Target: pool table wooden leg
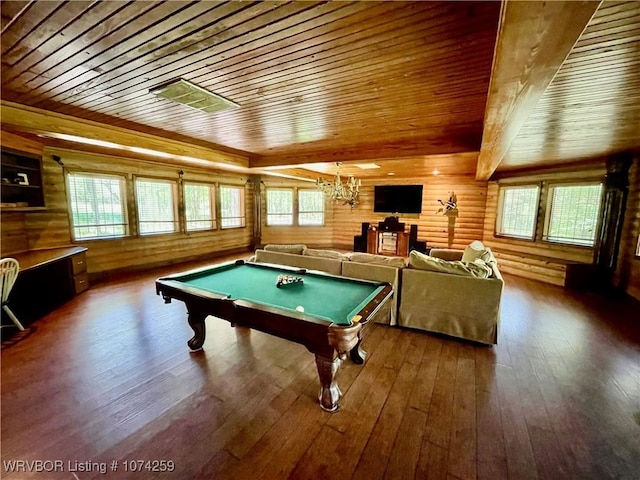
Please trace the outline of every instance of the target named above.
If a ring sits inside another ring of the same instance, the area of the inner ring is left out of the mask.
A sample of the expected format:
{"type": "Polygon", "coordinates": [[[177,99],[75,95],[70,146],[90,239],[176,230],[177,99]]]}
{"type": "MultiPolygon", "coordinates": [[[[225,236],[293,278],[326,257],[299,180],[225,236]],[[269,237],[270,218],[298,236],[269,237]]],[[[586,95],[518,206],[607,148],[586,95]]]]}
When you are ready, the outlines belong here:
{"type": "Polygon", "coordinates": [[[353,363],[360,365],[364,363],[367,354],[366,351],[361,348],[362,341],[359,334],[358,344],[357,342],[356,346],[350,351],[350,357],[353,363]]]}
{"type": "Polygon", "coordinates": [[[200,350],[204,343],[206,335],[205,319],[207,315],[203,313],[196,311],[188,311],[188,322],[190,326],[194,332],[194,336],[188,341],[188,345],[191,350],[200,350]]]}
{"type": "Polygon", "coordinates": [[[319,396],[320,407],[327,412],[336,412],[339,408],[338,401],[342,394],[336,382],[336,374],[342,362],[341,357],[327,357],[317,354],[315,354],[316,363],[321,385],[321,390],[319,396]]]}

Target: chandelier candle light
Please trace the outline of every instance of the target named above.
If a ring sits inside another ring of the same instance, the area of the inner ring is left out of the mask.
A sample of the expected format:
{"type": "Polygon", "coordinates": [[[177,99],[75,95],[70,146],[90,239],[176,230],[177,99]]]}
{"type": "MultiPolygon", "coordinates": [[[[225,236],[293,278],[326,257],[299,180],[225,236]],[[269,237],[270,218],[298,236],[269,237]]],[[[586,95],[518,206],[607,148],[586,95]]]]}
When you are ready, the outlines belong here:
{"type": "Polygon", "coordinates": [[[361,185],[361,179],[355,179],[354,175],[349,175],[345,184],[343,184],[339,173],[341,162],[336,163],[337,168],[333,183],[325,182],[323,178],[319,177],[317,180],[317,188],[328,198],[335,201],[343,201],[343,205],[348,205],[353,209],[358,203],[359,189],[361,185]]]}

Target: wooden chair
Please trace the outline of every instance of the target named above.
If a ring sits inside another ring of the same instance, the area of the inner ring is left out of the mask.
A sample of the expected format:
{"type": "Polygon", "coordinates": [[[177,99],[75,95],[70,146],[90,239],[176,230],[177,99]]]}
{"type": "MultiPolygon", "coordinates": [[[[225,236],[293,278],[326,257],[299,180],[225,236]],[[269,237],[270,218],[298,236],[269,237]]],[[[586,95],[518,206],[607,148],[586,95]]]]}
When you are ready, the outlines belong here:
{"type": "Polygon", "coordinates": [[[20,322],[7,305],[9,296],[18,274],[19,270],[19,265],[18,261],[12,258],[5,258],[0,261],[0,282],[1,292],[2,310],[4,310],[14,323],[20,330],[24,330],[24,328],[20,322]]]}

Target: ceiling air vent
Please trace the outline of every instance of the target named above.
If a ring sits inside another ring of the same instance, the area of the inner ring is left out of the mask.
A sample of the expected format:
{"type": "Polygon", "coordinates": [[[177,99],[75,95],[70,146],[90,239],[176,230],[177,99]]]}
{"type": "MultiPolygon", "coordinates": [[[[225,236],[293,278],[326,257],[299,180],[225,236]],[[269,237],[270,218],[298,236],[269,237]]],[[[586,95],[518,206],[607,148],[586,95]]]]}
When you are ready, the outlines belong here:
{"type": "Polygon", "coordinates": [[[239,105],[203,88],[193,84],[183,79],[179,79],[150,89],[149,92],[157,96],[209,113],[214,113],[225,110],[239,108],[239,105]]]}

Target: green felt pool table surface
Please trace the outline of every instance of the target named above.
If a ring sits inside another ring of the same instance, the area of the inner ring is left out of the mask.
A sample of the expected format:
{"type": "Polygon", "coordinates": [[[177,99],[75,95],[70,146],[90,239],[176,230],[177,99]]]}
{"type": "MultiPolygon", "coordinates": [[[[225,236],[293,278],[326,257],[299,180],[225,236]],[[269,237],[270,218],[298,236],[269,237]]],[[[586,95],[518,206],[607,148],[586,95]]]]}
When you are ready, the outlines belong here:
{"type": "Polygon", "coordinates": [[[373,298],[382,290],[385,284],[373,283],[309,272],[301,273],[264,265],[244,263],[239,265],[233,264],[216,267],[172,277],[172,279],[183,283],[188,286],[214,293],[227,296],[231,299],[240,299],[295,312],[297,307],[303,307],[305,315],[313,317],[340,325],[350,325],[354,316],[373,298]],[[295,275],[303,279],[303,283],[295,283],[276,287],[279,274],[295,275]]]}

